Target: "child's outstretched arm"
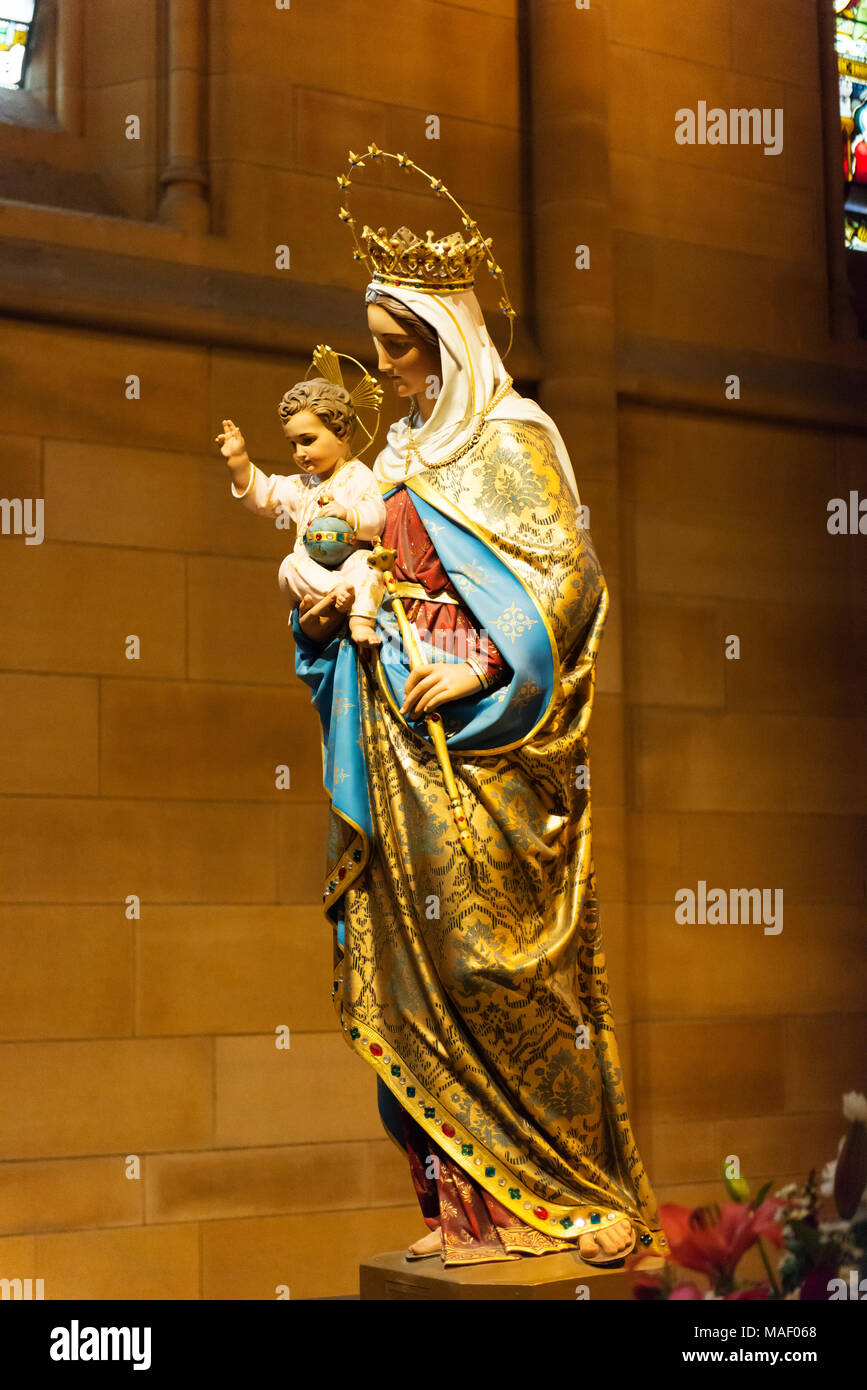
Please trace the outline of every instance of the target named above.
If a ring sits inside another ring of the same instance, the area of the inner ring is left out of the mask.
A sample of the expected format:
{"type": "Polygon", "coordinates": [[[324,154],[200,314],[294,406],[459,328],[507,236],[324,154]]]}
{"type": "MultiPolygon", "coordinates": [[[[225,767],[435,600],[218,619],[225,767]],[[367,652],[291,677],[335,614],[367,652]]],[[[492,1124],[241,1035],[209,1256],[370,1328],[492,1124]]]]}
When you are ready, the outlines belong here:
{"type": "Polygon", "coordinates": [[[243,501],[245,506],[261,515],[281,518],[281,524],[286,524],[284,519],[294,522],[296,518],[300,479],[279,474],[265,475],[249,458],[243,436],[237,426],[230,420],[223,420],[223,433],[216,437],[232,474],[231,492],[234,497],[243,501]]]}
{"type": "Polygon", "coordinates": [[[223,432],[217,436],[215,442],[221,445],[221,452],[226,459],[230,470],[235,491],[240,494],[246,491],[251,480],[252,464],[247,453],[245,441],[238,427],[230,420],[223,420],[223,432]]]}

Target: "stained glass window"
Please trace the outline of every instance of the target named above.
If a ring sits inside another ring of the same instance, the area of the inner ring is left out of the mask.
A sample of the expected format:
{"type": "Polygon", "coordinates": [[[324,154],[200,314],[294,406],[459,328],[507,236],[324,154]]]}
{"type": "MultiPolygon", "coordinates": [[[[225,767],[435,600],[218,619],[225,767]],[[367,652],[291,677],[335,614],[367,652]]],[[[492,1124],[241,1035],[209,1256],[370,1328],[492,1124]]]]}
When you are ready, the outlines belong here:
{"type": "Polygon", "coordinates": [[[845,183],[844,199],[845,243],[850,249],[867,252],[867,0],[834,0],[835,16],[835,44],[837,61],[842,139],[842,153],[845,183]]]}
{"type": "Polygon", "coordinates": [[[36,0],[0,0],[0,87],[19,87],[23,76],[28,37],[30,32],[36,0]]]}

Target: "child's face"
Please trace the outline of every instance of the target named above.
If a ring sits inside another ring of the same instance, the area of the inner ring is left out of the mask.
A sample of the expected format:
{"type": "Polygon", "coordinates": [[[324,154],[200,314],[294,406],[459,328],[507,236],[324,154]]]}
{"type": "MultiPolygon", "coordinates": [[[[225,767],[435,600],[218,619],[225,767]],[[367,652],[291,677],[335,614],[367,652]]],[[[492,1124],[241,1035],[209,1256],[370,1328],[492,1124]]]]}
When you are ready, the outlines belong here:
{"type": "Polygon", "coordinates": [[[300,411],[281,423],[284,435],[293,447],[295,464],[306,474],[314,474],[327,477],[349,454],[349,442],[340,439],[311,411],[300,411]]]}

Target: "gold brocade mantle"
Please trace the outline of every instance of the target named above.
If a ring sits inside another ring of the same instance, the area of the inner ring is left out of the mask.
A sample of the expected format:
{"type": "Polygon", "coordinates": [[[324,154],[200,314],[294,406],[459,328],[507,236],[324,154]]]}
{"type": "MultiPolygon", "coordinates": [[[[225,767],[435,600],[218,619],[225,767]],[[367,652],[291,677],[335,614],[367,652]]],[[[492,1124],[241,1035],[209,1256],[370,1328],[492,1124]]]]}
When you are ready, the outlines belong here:
{"type": "MultiPolygon", "coordinates": [[[[657,1208],[631,1129],[609,1001],[606,964],[598,917],[591,833],[587,732],[593,701],[596,656],[607,613],[607,590],[587,532],[578,528],[578,508],[547,438],[530,423],[489,421],[475,447],[455,462],[410,478],[409,489],[481,539],[523,584],[530,608],[546,625],[556,657],[556,676],[543,717],[516,745],[482,753],[452,751],[452,764],[472,830],[477,860],[470,862],[457,845],[439,765],[430,745],[408,727],[387,694],[383,676],[359,662],[359,699],[374,835],[345,881],[345,949],[335,945],[335,1003],[347,1040],[438,1145],[504,1206],[549,1236],[576,1237],[624,1212],[633,1220],[642,1250],[666,1255],[657,1208]]],[[[358,831],[332,812],[328,880],[361,843],[358,831]]]]}

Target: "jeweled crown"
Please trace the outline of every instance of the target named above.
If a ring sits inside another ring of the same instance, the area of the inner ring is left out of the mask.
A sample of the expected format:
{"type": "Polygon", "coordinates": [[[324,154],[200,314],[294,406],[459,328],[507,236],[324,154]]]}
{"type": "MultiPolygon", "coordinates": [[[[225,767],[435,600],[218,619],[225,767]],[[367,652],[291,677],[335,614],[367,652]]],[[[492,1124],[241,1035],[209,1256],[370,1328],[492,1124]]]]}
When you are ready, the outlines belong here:
{"type": "Polygon", "coordinates": [[[375,231],[365,224],[359,237],[356,220],[346,204],[352,184],[349,174],[338,175],[337,182],[346,201],[337,214],[348,225],[354,241],[353,258],[366,263],[373,281],[433,294],[455,293],[473,289],[477,269],[485,262],[492,276],[499,279],[503,293],[498,305],[509,322],[509,345],[503,355],[507,355],[512,344],[515,313],[508,296],[503,273],[492,251],[492,240],[482,236],[478,226],[440,180],[421,168],[405,154],[392,154],[371,143],[364,156],[349,152],[349,172],[364,168],[366,157],[373,161],[394,160],[403,171],[416,173],[423,177],[436,197],[448,199],[459,213],[468,239],[460,231],[436,238],[430,229],[421,237],[404,225],[391,234],[384,226],[375,231]]]}
{"type": "Polygon", "coordinates": [[[359,239],[367,254],[372,270],[372,278],[378,282],[425,291],[452,293],[473,288],[477,268],[490,257],[491,238],[483,239],[476,230],[466,242],[460,231],[436,238],[430,229],[421,237],[404,225],[390,235],[384,226],[375,231],[365,224],[359,239]]]}

